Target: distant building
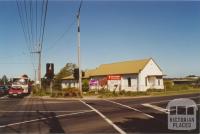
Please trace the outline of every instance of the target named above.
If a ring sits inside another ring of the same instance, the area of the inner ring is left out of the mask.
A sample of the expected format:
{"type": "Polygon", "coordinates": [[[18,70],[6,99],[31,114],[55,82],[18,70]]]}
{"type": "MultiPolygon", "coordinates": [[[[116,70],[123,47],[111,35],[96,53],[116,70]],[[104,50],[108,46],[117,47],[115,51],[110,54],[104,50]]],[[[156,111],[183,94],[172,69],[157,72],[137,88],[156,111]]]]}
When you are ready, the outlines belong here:
{"type": "Polygon", "coordinates": [[[190,75],[186,76],[186,78],[195,80],[196,78],[196,80],[200,78],[200,77],[199,77],[195,75],[190,75]]]}
{"type": "Polygon", "coordinates": [[[189,75],[185,77],[175,78],[166,78],[163,80],[170,80],[172,83],[172,85],[194,85],[198,84],[198,80],[200,77],[195,75],[189,75]]]}
{"type": "Polygon", "coordinates": [[[175,79],[173,80],[172,80],[174,85],[193,85],[196,81],[195,80],[187,79],[175,79]]]}
{"type": "Polygon", "coordinates": [[[177,78],[172,80],[174,85],[196,85],[197,83],[197,78],[191,78],[185,77],[187,78],[177,78]]]}
{"type": "MultiPolygon", "coordinates": [[[[145,91],[148,89],[164,89],[163,80],[163,73],[161,69],[155,62],[152,58],[148,59],[138,60],[127,61],[101,65],[97,68],[92,70],[86,71],[85,76],[83,79],[88,79],[89,81],[90,89],[99,89],[106,88],[110,90],[111,91],[115,90],[138,91],[145,91]]],[[[78,87],[78,81],[74,80],[73,76],[69,76],[62,79],[62,87],[65,88],[74,87],[78,87]]]]}

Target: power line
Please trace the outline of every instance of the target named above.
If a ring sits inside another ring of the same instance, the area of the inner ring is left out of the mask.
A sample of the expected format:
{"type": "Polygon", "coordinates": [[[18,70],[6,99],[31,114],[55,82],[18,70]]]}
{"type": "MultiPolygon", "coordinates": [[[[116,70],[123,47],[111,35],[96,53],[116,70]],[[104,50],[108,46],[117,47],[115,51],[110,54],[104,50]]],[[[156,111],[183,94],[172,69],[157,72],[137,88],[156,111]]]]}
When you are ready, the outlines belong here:
{"type": "MultiPolygon", "coordinates": [[[[64,35],[68,33],[72,27],[76,22],[75,18],[72,22],[62,34],[53,42],[55,43],[52,43],[52,45],[46,49],[46,52],[54,48],[55,47],[56,47],[57,42],[61,40],[64,36],[64,35]]],[[[82,6],[83,0],[81,0],[80,3],[79,7],[78,8],[78,13],[80,13],[80,10],[82,6]]],[[[77,8],[76,11],[77,13],[77,8]]]]}
{"type": "Polygon", "coordinates": [[[0,57],[0,59],[6,59],[18,57],[23,56],[27,56],[29,54],[23,54],[25,53],[21,54],[15,55],[10,56],[12,55],[8,56],[0,57]]]}
{"type": "MultiPolygon", "coordinates": [[[[26,3],[26,1],[24,0],[24,4],[25,8],[24,7],[25,11],[25,20],[22,18],[24,18],[23,15],[23,9],[21,3],[22,2],[19,2],[16,0],[18,9],[18,12],[21,24],[25,38],[26,42],[27,45],[26,45],[29,52],[30,52],[32,51],[31,42],[29,30],[28,17],[26,3]],[[27,26],[26,28],[25,22],[26,21],[27,26]],[[27,31],[26,29],[27,27],[27,31]]],[[[35,69],[35,66],[31,58],[34,56],[30,53],[30,60],[32,63],[33,68],[35,69]]]]}
{"type": "Polygon", "coordinates": [[[29,0],[30,10],[30,22],[31,36],[31,41],[32,41],[31,45],[35,44],[34,43],[34,39],[33,28],[33,18],[32,5],[32,0],[29,0]]]}
{"type": "MultiPolygon", "coordinates": [[[[38,42],[40,43],[41,40],[41,35],[42,35],[42,20],[43,20],[43,14],[44,14],[44,0],[42,1],[42,7],[41,7],[40,27],[39,27],[39,41],[38,42]]],[[[38,46],[40,51],[40,46],[38,46]]],[[[39,44],[40,45],[40,44],[39,44]]]]}
{"type": "Polygon", "coordinates": [[[0,63],[1,65],[4,64],[33,64],[31,63],[0,63]]]}
{"type": "Polygon", "coordinates": [[[48,8],[48,0],[42,0],[41,3],[41,8],[40,19],[38,19],[38,0],[34,1],[36,2],[34,4],[33,0],[23,0],[23,4],[24,8],[22,6],[22,1],[16,0],[18,9],[19,16],[26,42],[27,46],[26,44],[28,50],[30,54],[30,59],[32,63],[34,69],[35,71],[35,66],[33,60],[35,61],[34,57],[35,59],[36,54],[39,54],[38,71],[38,79],[40,82],[41,78],[41,56],[42,48],[44,40],[44,36],[46,25],[46,20],[48,8]],[[39,20],[40,24],[38,26],[38,22],[39,20]],[[35,9],[35,12],[33,12],[34,10],[35,9]],[[24,11],[24,16],[23,14],[24,11]],[[35,5],[35,8],[34,7],[35,5]]]}
{"type": "MultiPolygon", "coordinates": [[[[25,10],[25,15],[26,23],[28,34],[29,43],[31,44],[31,38],[30,35],[31,37],[29,27],[28,15],[27,10],[26,1],[24,0],[25,10]]],[[[31,46],[31,45],[30,44],[30,46],[31,46]]]]}
{"type": "Polygon", "coordinates": [[[18,10],[18,14],[20,19],[20,21],[23,31],[25,38],[26,43],[28,44],[28,38],[26,34],[25,27],[25,26],[22,19],[23,18],[23,14],[21,14],[21,12],[22,8],[20,11],[20,6],[18,2],[18,0],[16,0],[18,10]]]}
{"type": "Polygon", "coordinates": [[[37,36],[37,0],[36,1],[36,5],[35,8],[36,6],[35,12],[36,10],[35,16],[36,14],[36,20],[35,18],[36,22],[36,27],[35,32],[36,30],[35,34],[36,32],[36,43],[38,43],[37,36]]]}
{"type": "Polygon", "coordinates": [[[64,38],[64,34],[65,35],[70,31],[72,27],[76,22],[76,20],[74,20],[67,28],[54,42],[50,47],[49,46],[47,50],[46,48],[46,52],[54,48],[55,46],[56,48],[56,44],[63,38],[64,38]]]}
{"type": "MultiPolygon", "coordinates": [[[[20,21],[23,31],[25,38],[26,44],[28,45],[26,45],[28,50],[31,51],[31,49],[29,45],[28,44],[30,43],[27,43],[31,40],[28,41],[28,36],[25,29],[26,29],[23,18],[23,10],[20,3],[16,0],[18,10],[18,14],[20,19],[20,21]]],[[[35,68],[34,65],[33,63],[33,68],[35,68]]],[[[31,61],[31,56],[30,59],[31,61]]]]}
{"type": "Polygon", "coordinates": [[[45,11],[45,15],[44,13],[45,17],[44,15],[43,27],[42,32],[41,45],[41,49],[42,51],[42,47],[44,38],[44,32],[46,24],[46,19],[48,6],[48,0],[46,0],[45,11]]]}

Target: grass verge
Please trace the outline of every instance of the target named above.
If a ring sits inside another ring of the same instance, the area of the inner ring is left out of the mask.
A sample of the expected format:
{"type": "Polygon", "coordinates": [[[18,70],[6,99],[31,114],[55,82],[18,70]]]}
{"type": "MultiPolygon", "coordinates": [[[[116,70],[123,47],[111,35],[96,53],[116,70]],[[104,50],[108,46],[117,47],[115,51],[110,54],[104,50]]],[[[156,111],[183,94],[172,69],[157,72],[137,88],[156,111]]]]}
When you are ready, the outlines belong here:
{"type": "Polygon", "coordinates": [[[132,97],[153,96],[165,96],[176,95],[187,94],[196,93],[200,93],[200,88],[190,88],[186,89],[174,90],[169,89],[171,90],[149,90],[145,92],[136,92],[126,91],[112,92],[107,90],[99,91],[100,92],[95,91],[91,91],[84,93],[84,96],[95,96],[99,98],[111,98],[115,97],[113,98],[122,97],[132,97]]]}

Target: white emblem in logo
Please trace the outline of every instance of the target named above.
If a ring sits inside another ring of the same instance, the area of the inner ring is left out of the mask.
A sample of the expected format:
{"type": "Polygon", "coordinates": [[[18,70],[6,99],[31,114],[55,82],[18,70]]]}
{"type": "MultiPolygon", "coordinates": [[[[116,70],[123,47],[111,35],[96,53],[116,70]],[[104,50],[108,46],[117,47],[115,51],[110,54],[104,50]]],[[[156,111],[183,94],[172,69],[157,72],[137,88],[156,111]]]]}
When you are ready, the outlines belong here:
{"type": "Polygon", "coordinates": [[[175,99],[169,102],[167,106],[168,114],[168,129],[173,130],[192,130],[196,129],[196,115],[197,109],[198,109],[196,104],[193,100],[185,98],[181,98],[179,99],[175,99]]]}

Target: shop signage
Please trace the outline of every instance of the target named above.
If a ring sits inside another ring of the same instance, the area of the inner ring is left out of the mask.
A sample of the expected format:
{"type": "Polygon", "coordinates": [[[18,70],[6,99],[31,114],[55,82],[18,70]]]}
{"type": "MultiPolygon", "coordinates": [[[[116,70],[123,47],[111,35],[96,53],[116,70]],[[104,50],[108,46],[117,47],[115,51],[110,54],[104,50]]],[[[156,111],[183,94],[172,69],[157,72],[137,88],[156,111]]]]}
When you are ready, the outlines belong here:
{"type": "Polygon", "coordinates": [[[121,76],[119,75],[108,75],[107,78],[109,80],[121,80],[121,76]]]}

